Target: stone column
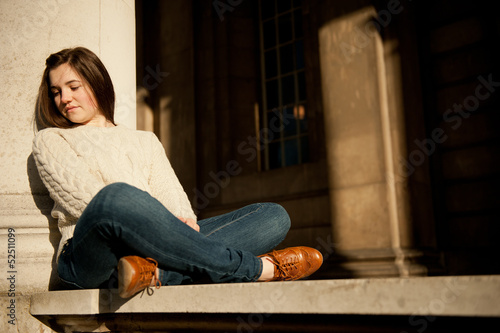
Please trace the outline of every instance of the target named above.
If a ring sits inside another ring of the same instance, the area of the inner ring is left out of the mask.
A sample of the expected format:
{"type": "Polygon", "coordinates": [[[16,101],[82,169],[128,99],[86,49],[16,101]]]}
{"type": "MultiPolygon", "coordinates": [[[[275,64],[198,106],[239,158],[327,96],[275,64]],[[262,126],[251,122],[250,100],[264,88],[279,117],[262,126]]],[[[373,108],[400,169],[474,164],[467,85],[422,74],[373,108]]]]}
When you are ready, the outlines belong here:
{"type": "Polygon", "coordinates": [[[0,132],[1,140],[0,155],[2,159],[0,166],[0,302],[2,310],[0,332],[48,332],[48,328],[43,327],[29,315],[29,294],[50,290],[56,281],[53,269],[54,256],[60,238],[56,223],[50,216],[52,202],[38,175],[31,153],[31,145],[34,134],[32,120],[36,96],[46,58],[50,54],[66,47],[83,46],[95,52],[105,64],[113,80],[117,97],[116,118],[118,123],[135,128],[135,19],[134,0],[82,0],[78,1],[62,0],[1,0],[0,5],[0,72],[0,132]],[[8,312],[16,317],[14,323],[9,323],[10,318],[4,316],[8,312]],[[16,310],[7,309],[13,303],[16,310]]]}
{"type": "Polygon", "coordinates": [[[154,67],[157,73],[158,81],[154,93],[157,97],[159,114],[157,126],[159,137],[164,146],[173,168],[190,199],[194,196],[194,188],[196,188],[196,130],[195,107],[194,64],[193,17],[193,1],[180,0],[158,1],[160,17],[159,30],[159,44],[156,50],[160,54],[159,63],[154,67]]]}
{"type": "MultiPolygon", "coordinates": [[[[401,84],[398,80],[394,57],[388,42],[382,40],[376,25],[377,12],[372,6],[360,7],[356,9],[336,8],[335,12],[344,14],[326,21],[319,31],[320,55],[325,122],[333,237],[343,272],[348,276],[403,276],[425,274],[425,267],[410,264],[409,259],[418,255],[411,247],[409,200],[406,189],[407,179],[398,173],[398,159],[405,154],[404,110],[399,91],[401,84]]],[[[350,6],[337,3],[337,7],[350,6]]]]}

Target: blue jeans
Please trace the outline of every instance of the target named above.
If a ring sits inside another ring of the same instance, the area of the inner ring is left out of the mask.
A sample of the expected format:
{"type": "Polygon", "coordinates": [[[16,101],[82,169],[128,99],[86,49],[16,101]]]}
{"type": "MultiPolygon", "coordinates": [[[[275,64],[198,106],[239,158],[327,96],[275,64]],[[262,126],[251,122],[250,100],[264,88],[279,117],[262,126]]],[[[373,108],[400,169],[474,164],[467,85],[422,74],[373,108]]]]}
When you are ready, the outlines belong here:
{"type": "Polygon", "coordinates": [[[174,285],[199,282],[245,282],[256,281],[262,271],[262,262],[256,256],[270,251],[284,239],[290,227],[290,219],[286,212],[280,205],[269,203],[253,204],[230,213],[198,221],[200,232],[196,231],[178,219],[158,201],[146,192],[124,183],[115,183],[105,187],[93,198],[78,220],[73,237],[65,245],[58,261],[58,274],[63,281],[77,288],[115,288],[117,263],[122,256],[132,255],[150,257],[158,261],[162,285],[174,285]]]}

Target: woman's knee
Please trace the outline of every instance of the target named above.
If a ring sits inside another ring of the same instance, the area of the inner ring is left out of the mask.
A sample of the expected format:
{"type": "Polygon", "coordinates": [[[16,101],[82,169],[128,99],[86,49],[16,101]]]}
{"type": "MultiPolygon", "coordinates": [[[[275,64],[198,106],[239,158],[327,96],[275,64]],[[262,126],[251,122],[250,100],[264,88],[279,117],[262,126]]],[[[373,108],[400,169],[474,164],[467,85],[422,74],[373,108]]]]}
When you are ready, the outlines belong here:
{"type": "Polygon", "coordinates": [[[136,197],[132,192],[138,190],[132,186],[125,183],[113,183],[102,188],[92,199],[89,204],[85,209],[80,218],[80,219],[91,220],[98,220],[107,218],[109,215],[113,215],[123,210],[126,210],[127,204],[129,207],[131,198],[136,197]]]}
{"type": "Polygon", "coordinates": [[[117,194],[121,194],[137,190],[136,188],[126,183],[121,182],[117,182],[105,186],[97,193],[95,197],[99,197],[116,196],[117,194]]]}
{"type": "Polygon", "coordinates": [[[271,219],[274,223],[276,228],[277,228],[284,233],[288,232],[291,226],[291,221],[288,213],[282,205],[275,203],[266,203],[267,209],[269,210],[269,214],[273,217],[271,219]]]}
{"type": "Polygon", "coordinates": [[[116,209],[125,208],[131,204],[129,203],[136,201],[144,192],[137,188],[133,186],[126,183],[119,182],[107,185],[103,188],[96,194],[92,200],[94,203],[98,203],[109,208],[116,209]]]}

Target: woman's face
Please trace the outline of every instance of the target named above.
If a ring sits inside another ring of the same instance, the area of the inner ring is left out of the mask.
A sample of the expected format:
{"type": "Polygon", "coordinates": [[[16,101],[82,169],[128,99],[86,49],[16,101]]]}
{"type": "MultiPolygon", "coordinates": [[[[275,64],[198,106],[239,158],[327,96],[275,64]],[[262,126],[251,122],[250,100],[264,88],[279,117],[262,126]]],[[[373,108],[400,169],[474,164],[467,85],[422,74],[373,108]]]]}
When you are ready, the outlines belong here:
{"type": "Polygon", "coordinates": [[[86,125],[91,125],[95,123],[99,123],[105,117],[99,110],[95,98],[92,93],[87,84],[73,69],[69,64],[62,64],[49,72],[50,88],[52,92],[56,106],[63,116],[74,123],[86,125]]]}

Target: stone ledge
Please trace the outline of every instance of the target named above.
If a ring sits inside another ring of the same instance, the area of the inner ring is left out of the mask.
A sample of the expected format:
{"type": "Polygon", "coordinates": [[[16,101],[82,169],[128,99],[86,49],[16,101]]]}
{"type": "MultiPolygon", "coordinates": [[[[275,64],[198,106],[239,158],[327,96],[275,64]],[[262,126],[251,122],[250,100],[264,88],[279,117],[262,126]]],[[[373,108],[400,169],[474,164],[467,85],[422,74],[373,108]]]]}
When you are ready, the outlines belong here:
{"type": "Polygon", "coordinates": [[[500,276],[464,276],[331,280],[318,280],[286,282],[234,284],[218,284],[162,287],[150,295],[143,293],[126,300],[121,299],[114,290],[97,290],[55,291],[32,295],[30,313],[46,323],[52,322],[65,327],[84,324],[92,326],[88,331],[105,331],[112,326],[113,317],[125,320],[128,316],[140,321],[140,315],[152,317],[163,314],[165,319],[190,314],[220,315],[237,314],[261,314],[300,315],[371,316],[422,316],[500,318],[500,276]]]}

